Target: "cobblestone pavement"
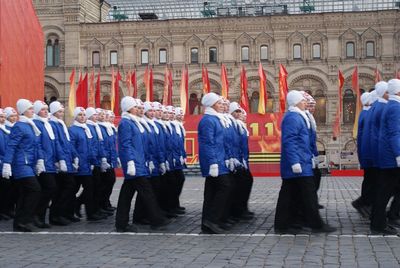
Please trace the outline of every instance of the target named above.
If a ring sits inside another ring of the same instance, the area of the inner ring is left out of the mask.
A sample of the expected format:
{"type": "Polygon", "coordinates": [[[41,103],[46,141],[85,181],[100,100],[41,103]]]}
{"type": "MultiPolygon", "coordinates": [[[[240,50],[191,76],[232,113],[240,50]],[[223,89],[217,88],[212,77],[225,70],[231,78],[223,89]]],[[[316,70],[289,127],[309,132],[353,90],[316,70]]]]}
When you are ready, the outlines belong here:
{"type": "MultiPolygon", "coordinates": [[[[400,267],[400,236],[373,236],[369,234],[368,221],[362,218],[351,206],[351,201],[360,195],[361,178],[323,178],[320,193],[320,203],[326,207],[320,213],[328,223],[338,228],[337,232],[326,235],[275,235],[273,229],[274,211],[281,181],[277,178],[260,178],[255,181],[250,203],[251,210],[258,216],[252,221],[239,223],[227,235],[210,235],[200,234],[200,220],[204,179],[197,177],[189,177],[186,181],[181,200],[187,211],[186,215],[178,219],[162,233],[155,232],[144,226],[139,226],[139,232],[119,234],[114,232],[114,221],[113,217],[98,223],[89,223],[85,221],[65,227],[53,226],[48,232],[32,233],[11,233],[12,221],[0,221],[0,267],[244,267],[390,267],[400,267]]],[[[116,184],[111,202],[116,206],[121,180],[116,184]]]]}

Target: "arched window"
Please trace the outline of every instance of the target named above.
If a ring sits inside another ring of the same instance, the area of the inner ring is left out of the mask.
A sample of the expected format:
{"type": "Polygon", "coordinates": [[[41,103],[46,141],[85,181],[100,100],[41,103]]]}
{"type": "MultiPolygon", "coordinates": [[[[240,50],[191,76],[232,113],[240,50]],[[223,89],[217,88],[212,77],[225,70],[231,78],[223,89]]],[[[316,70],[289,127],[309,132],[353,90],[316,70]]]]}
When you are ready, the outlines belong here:
{"type": "Polygon", "coordinates": [[[100,65],[100,52],[98,51],[93,51],[92,54],[92,66],[95,67],[99,67],[100,65]]]}
{"type": "Polygon", "coordinates": [[[49,66],[54,66],[54,51],[53,44],[51,39],[50,38],[47,42],[46,49],[46,65],[49,66]]]}
{"type": "Polygon", "coordinates": [[[351,89],[346,89],[343,98],[343,123],[346,124],[353,124],[355,119],[356,105],[356,98],[351,89]]]}
{"type": "Polygon", "coordinates": [[[321,45],[318,43],[314,44],[313,45],[313,50],[312,48],[313,54],[313,59],[320,59],[321,57],[321,45]]]}
{"type": "Polygon", "coordinates": [[[216,63],[217,61],[217,49],[216,47],[213,47],[209,48],[209,62],[212,63],[216,63]]]}
{"type": "Polygon", "coordinates": [[[375,57],[375,48],[374,43],[373,41],[369,41],[367,42],[366,43],[366,57],[373,58],[371,57],[375,57]]]}
{"type": "Polygon", "coordinates": [[[267,93],[267,103],[266,112],[271,113],[273,112],[273,103],[274,103],[272,95],[268,90],[267,93]]]}
{"type": "Polygon", "coordinates": [[[268,46],[264,45],[263,44],[260,48],[260,60],[263,61],[267,61],[268,59],[268,46]]]}
{"type": "Polygon", "coordinates": [[[199,61],[198,52],[198,48],[191,48],[191,63],[198,63],[199,61]]]}
{"type": "Polygon", "coordinates": [[[189,99],[189,114],[196,114],[194,115],[200,114],[200,110],[201,106],[200,107],[200,102],[196,93],[191,93],[189,99]]]}
{"type": "Polygon", "coordinates": [[[60,50],[59,41],[57,38],[54,42],[54,46],[53,44],[54,50],[54,66],[59,66],[60,64],[60,50]]]}
{"type": "Polygon", "coordinates": [[[159,63],[162,64],[166,64],[167,62],[167,50],[165,49],[160,49],[159,52],[159,63]]]}
{"type": "Polygon", "coordinates": [[[241,47],[241,61],[244,62],[248,62],[249,60],[249,48],[248,46],[245,46],[241,47]]]}
{"type": "Polygon", "coordinates": [[[325,124],[326,122],[326,98],[322,90],[317,90],[316,94],[315,94],[314,98],[316,102],[315,110],[314,114],[314,118],[315,118],[317,124],[325,124]]]}
{"type": "Polygon", "coordinates": [[[250,99],[250,112],[252,113],[256,113],[258,112],[259,98],[259,92],[255,91],[254,91],[251,96],[250,99]]]}
{"type": "Polygon", "coordinates": [[[106,96],[103,96],[101,103],[101,108],[104,109],[110,110],[111,108],[111,97],[108,95],[104,95],[106,96]]]}
{"type": "Polygon", "coordinates": [[[116,51],[110,51],[110,65],[118,65],[118,52],[116,51]]]}
{"type": "Polygon", "coordinates": [[[301,45],[299,44],[294,44],[293,47],[293,59],[300,59],[302,58],[301,51],[301,45]]]}
{"type": "Polygon", "coordinates": [[[141,64],[148,64],[149,62],[149,53],[147,49],[143,49],[142,51],[141,49],[141,64]]]}
{"type": "Polygon", "coordinates": [[[355,57],[354,42],[347,42],[346,45],[346,58],[353,58],[355,57]]]}

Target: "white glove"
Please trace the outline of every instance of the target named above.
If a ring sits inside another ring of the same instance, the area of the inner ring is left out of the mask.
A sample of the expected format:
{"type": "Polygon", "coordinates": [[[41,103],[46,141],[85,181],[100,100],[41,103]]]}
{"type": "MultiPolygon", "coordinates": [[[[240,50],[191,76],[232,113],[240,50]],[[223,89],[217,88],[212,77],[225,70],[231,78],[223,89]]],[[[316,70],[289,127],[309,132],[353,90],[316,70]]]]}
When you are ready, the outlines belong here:
{"type": "Polygon", "coordinates": [[[117,157],[117,168],[121,168],[122,166],[121,162],[119,157],[117,157]]]}
{"type": "Polygon", "coordinates": [[[108,163],[106,158],[102,158],[101,161],[101,170],[102,172],[106,172],[107,170],[107,169],[111,168],[111,165],[108,163]]]}
{"type": "Polygon", "coordinates": [[[242,164],[238,159],[234,158],[233,157],[233,162],[235,167],[239,167],[243,165],[242,164]]]}
{"type": "Polygon", "coordinates": [[[67,169],[66,161],[64,160],[60,160],[59,163],[59,168],[61,172],[65,172],[69,171],[67,169]]]}
{"type": "Polygon", "coordinates": [[[159,167],[159,168],[161,175],[164,175],[166,172],[166,167],[165,163],[161,163],[159,167]]]}
{"type": "Polygon", "coordinates": [[[11,175],[12,177],[11,165],[7,163],[4,163],[2,169],[2,177],[6,179],[10,179],[11,175]]]}
{"type": "Polygon", "coordinates": [[[38,177],[41,173],[42,173],[46,171],[44,164],[44,160],[42,159],[38,159],[36,165],[36,173],[38,177]]]}
{"type": "Polygon", "coordinates": [[[131,176],[135,176],[136,174],[135,164],[134,161],[133,162],[132,160],[128,162],[127,165],[127,174],[131,176]]]}
{"type": "Polygon", "coordinates": [[[93,171],[94,169],[94,165],[90,165],[90,170],[93,171]]]}
{"type": "Polygon", "coordinates": [[[312,168],[314,169],[318,167],[319,161],[318,157],[314,156],[313,155],[312,162],[312,168]]]}
{"type": "Polygon", "coordinates": [[[176,159],[173,159],[173,164],[175,168],[176,165],[176,159]]]}
{"type": "MultiPolygon", "coordinates": [[[[398,156],[396,157],[397,167],[400,167],[400,156],[398,156]]],[[[3,166],[3,168],[4,168],[4,167],[3,166]]]]}
{"type": "Polygon", "coordinates": [[[302,173],[302,169],[300,163],[295,163],[297,164],[292,165],[292,172],[296,174],[302,173]]]}
{"type": "Polygon", "coordinates": [[[185,163],[185,161],[183,157],[184,156],[180,156],[180,161],[181,165],[184,165],[185,163]]]}
{"type": "Polygon", "coordinates": [[[209,171],[209,175],[212,177],[218,177],[218,172],[219,174],[218,168],[218,164],[214,164],[210,165],[209,171]]]}
{"type": "Polygon", "coordinates": [[[150,175],[155,168],[155,166],[153,162],[153,161],[150,161],[149,163],[149,167],[150,175]]]}
{"type": "Polygon", "coordinates": [[[79,168],[79,159],[77,156],[75,159],[74,157],[73,164],[72,162],[73,168],[77,171],[79,168]]]}
{"type": "Polygon", "coordinates": [[[235,167],[234,160],[235,159],[231,158],[229,160],[229,169],[232,173],[235,169],[235,167]]]}
{"type": "Polygon", "coordinates": [[[243,159],[243,165],[245,169],[248,169],[248,167],[247,163],[245,159],[243,159]]]}
{"type": "Polygon", "coordinates": [[[228,160],[225,160],[225,164],[226,168],[228,168],[229,170],[230,164],[230,160],[226,159],[228,160]]]}
{"type": "Polygon", "coordinates": [[[166,170],[169,171],[170,169],[169,162],[167,161],[165,162],[166,166],[166,170]]]}

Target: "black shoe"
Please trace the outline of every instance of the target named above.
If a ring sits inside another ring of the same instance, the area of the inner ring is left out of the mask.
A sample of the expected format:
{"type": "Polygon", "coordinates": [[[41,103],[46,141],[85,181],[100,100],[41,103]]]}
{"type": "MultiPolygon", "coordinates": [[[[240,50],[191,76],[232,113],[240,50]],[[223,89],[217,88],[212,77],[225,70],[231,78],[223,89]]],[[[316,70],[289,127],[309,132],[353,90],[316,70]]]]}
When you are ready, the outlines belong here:
{"type": "Polygon", "coordinates": [[[374,235],[398,235],[398,231],[394,228],[390,226],[388,226],[384,229],[377,229],[371,228],[371,234],[374,235]]]}
{"type": "Polygon", "coordinates": [[[108,212],[113,212],[116,210],[114,208],[110,207],[106,207],[102,208],[102,209],[108,212]]]}
{"type": "Polygon", "coordinates": [[[150,225],[151,223],[148,219],[144,218],[145,219],[135,219],[134,218],[133,223],[140,225],[150,225]]]}
{"type": "Polygon", "coordinates": [[[183,210],[176,209],[172,212],[178,215],[183,215],[187,212],[184,210],[183,210]]]}
{"type": "Polygon", "coordinates": [[[7,215],[8,214],[1,213],[0,216],[0,220],[9,220],[12,218],[7,215]]]}
{"type": "Polygon", "coordinates": [[[114,211],[108,211],[103,209],[99,209],[98,213],[104,214],[105,215],[110,216],[114,215],[114,211]]]}
{"type": "Polygon", "coordinates": [[[186,208],[181,206],[180,205],[177,209],[182,211],[186,211],[186,208]]]}
{"type": "Polygon", "coordinates": [[[18,232],[35,232],[36,230],[36,228],[30,223],[26,224],[18,224],[14,226],[13,227],[13,231],[18,232]]]}
{"type": "Polygon", "coordinates": [[[166,217],[170,219],[173,218],[177,218],[179,215],[173,212],[166,212],[165,214],[165,218],[166,217]]]}
{"type": "Polygon", "coordinates": [[[203,220],[203,225],[209,229],[215,234],[223,234],[225,231],[221,228],[218,226],[219,225],[208,220],[203,220]]]}
{"type": "Polygon", "coordinates": [[[77,218],[74,214],[74,216],[68,217],[66,217],[66,219],[74,223],[82,221],[81,220],[78,216],[77,218]]]}
{"type": "Polygon", "coordinates": [[[289,227],[290,228],[274,228],[274,230],[275,234],[279,234],[281,235],[286,234],[290,234],[295,235],[300,233],[301,231],[301,229],[297,229],[289,227]]]}
{"type": "Polygon", "coordinates": [[[315,233],[329,233],[334,232],[338,229],[327,224],[323,224],[321,228],[312,228],[312,232],[315,233]]]}
{"type": "Polygon", "coordinates": [[[400,228],[400,220],[396,219],[389,219],[387,224],[392,227],[396,228],[400,228]]]}
{"type": "Polygon", "coordinates": [[[33,223],[36,227],[42,229],[46,229],[51,228],[51,226],[43,221],[36,217],[35,216],[33,223]]]}
{"type": "Polygon", "coordinates": [[[106,218],[102,215],[95,213],[97,214],[94,214],[90,216],[87,217],[87,221],[95,222],[98,221],[105,219],[106,218]]]}
{"type": "Polygon", "coordinates": [[[160,223],[153,225],[151,225],[151,229],[154,230],[165,230],[165,227],[172,222],[172,220],[167,218],[165,219],[160,223]]]}
{"type": "Polygon", "coordinates": [[[229,218],[225,221],[228,223],[233,225],[237,223],[237,221],[235,221],[230,218],[229,218]]]}
{"type": "Polygon", "coordinates": [[[219,227],[224,230],[228,230],[232,229],[233,225],[234,224],[230,224],[226,222],[221,224],[220,223],[219,227]]]}
{"type": "Polygon", "coordinates": [[[125,227],[116,227],[116,232],[122,233],[127,232],[136,232],[138,231],[137,227],[136,227],[133,225],[128,225],[125,227]]]}
{"type": "Polygon", "coordinates": [[[65,226],[70,224],[71,222],[65,218],[63,217],[53,217],[55,218],[50,218],[50,221],[49,221],[51,225],[61,226],[65,226]]]}
{"type": "Polygon", "coordinates": [[[351,202],[352,205],[362,216],[366,218],[369,217],[368,213],[366,212],[364,208],[365,208],[364,204],[362,204],[362,202],[358,199],[351,202]]]}
{"type": "Polygon", "coordinates": [[[318,205],[318,209],[324,209],[325,207],[323,205],[319,204],[318,205]]]}

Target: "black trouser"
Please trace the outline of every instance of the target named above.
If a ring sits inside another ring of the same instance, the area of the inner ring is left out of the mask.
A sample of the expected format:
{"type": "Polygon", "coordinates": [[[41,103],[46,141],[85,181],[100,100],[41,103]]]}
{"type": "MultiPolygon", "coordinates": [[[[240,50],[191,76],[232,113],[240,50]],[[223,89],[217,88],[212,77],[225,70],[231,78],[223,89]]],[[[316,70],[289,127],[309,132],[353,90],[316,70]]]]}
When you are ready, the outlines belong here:
{"type": "Polygon", "coordinates": [[[76,188],[76,183],[73,174],[69,173],[59,173],[55,175],[55,180],[57,185],[57,189],[55,197],[53,199],[52,204],[50,210],[50,218],[60,217],[60,216],[69,218],[73,216],[74,212],[76,188]]]}
{"type": "Polygon", "coordinates": [[[92,173],[93,181],[93,195],[95,207],[95,211],[98,211],[99,208],[102,207],[102,203],[104,200],[104,195],[105,187],[104,180],[105,172],[101,172],[101,171],[100,167],[95,166],[92,173]]]}
{"type": "Polygon", "coordinates": [[[399,219],[400,215],[400,191],[397,191],[394,195],[393,200],[392,200],[388,214],[388,217],[391,219],[399,219]]]}
{"type": "Polygon", "coordinates": [[[295,223],[297,215],[296,211],[300,205],[304,217],[305,223],[308,227],[315,228],[322,228],[323,223],[318,210],[318,204],[314,181],[314,176],[310,177],[302,177],[287,179],[283,179],[276,208],[275,219],[275,229],[285,229],[289,228],[291,224],[295,223]]]}
{"type": "Polygon", "coordinates": [[[148,177],[138,177],[133,179],[125,180],[124,181],[119,194],[116,216],[116,228],[124,228],[128,225],[129,221],[129,214],[131,206],[132,199],[136,191],[140,197],[143,201],[143,204],[146,210],[146,213],[152,225],[156,225],[161,223],[164,221],[164,217],[161,216],[161,211],[157,204],[156,198],[155,196],[148,177]]]}
{"type": "Polygon", "coordinates": [[[180,200],[179,200],[184,184],[185,180],[185,176],[182,169],[180,169],[174,171],[174,178],[173,193],[171,202],[171,206],[174,210],[175,209],[180,207],[180,200]]]}
{"type": "Polygon", "coordinates": [[[7,179],[0,177],[0,214],[9,214],[10,211],[14,211],[13,207],[14,207],[14,198],[13,194],[16,191],[12,189],[14,188],[10,179],[7,179]]]}
{"type": "Polygon", "coordinates": [[[250,196],[253,183],[253,177],[251,173],[248,169],[240,169],[233,175],[235,180],[234,187],[232,197],[232,202],[231,215],[236,217],[240,217],[244,213],[248,212],[248,201],[250,196]]]}
{"type": "MultiPolygon", "coordinates": [[[[135,204],[132,220],[134,222],[139,222],[149,218],[147,214],[146,209],[144,202],[144,200],[139,194],[136,199],[135,204]]],[[[152,177],[148,178],[149,181],[154,194],[157,205],[160,205],[159,199],[158,199],[160,187],[160,179],[157,175],[157,177],[152,177]]],[[[160,212],[161,214],[161,209],[160,212]]]]}
{"type": "Polygon", "coordinates": [[[375,201],[372,208],[371,223],[371,228],[377,230],[382,230],[386,228],[387,221],[386,216],[386,208],[389,201],[392,196],[399,191],[400,185],[400,168],[393,168],[391,169],[381,169],[380,174],[379,183],[377,183],[377,191],[375,201]]]}
{"type": "Polygon", "coordinates": [[[15,216],[14,221],[14,226],[21,224],[25,224],[32,223],[33,219],[36,209],[38,202],[39,204],[41,188],[39,183],[36,177],[26,177],[28,178],[15,179],[15,183],[18,191],[18,199],[17,203],[15,216]]]}
{"type": "Polygon", "coordinates": [[[169,171],[165,173],[167,174],[162,175],[161,178],[161,187],[160,192],[161,208],[166,211],[173,211],[174,207],[173,204],[173,200],[175,200],[175,192],[176,192],[175,188],[176,182],[175,175],[173,171],[169,171]]]}
{"type": "Polygon", "coordinates": [[[41,173],[37,179],[41,187],[41,190],[40,199],[36,209],[36,215],[40,221],[45,222],[46,212],[51,200],[54,200],[55,195],[57,192],[57,186],[55,177],[55,173],[41,173]]]}
{"type": "Polygon", "coordinates": [[[364,177],[361,188],[361,195],[357,200],[361,206],[372,206],[375,200],[376,196],[377,184],[380,172],[380,170],[376,168],[365,168],[364,171],[364,177]]]}
{"type": "Polygon", "coordinates": [[[224,175],[221,175],[215,178],[210,176],[206,177],[205,181],[204,194],[203,208],[202,215],[202,221],[207,220],[213,223],[219,224],[223,220],[224,212],[227,207],[229,203],[229,199],[231,195],[232,187],[232,179],[229,173],[224,175]]]}
{"type": "Polygon", "coordinates": [[[100,202],[100,207],[102,208],[106,208],[111,206],[110,199],[116,179],[115,171],[112,167],[106,171],[107,172],[101,173],[102,177],[103,189],[102,198],[100,202]]]}
{"type": "Polygon", "coordinates": [[[315,190],[317,193],[320,187],[321,177],[322,176],[321,173],[320,169],[318,167],[313,169],[314,179],[315,190]]]}
{"type": "Polygon", "coordinates": [[[79,191],[81,184],[83,188],[83,191],[79,198],[75,201],[75,205],[79,205],[80,207],[81,202],[85,204],[86,213],[87,217],[89,217],[94,216],[92,215],[96,213],[96,207],[94,195],[94,180],[92,176],[89,175],[85,176],[75,176],[76,183],[76,187],[74,192],[75,196],[79,191]]]}

